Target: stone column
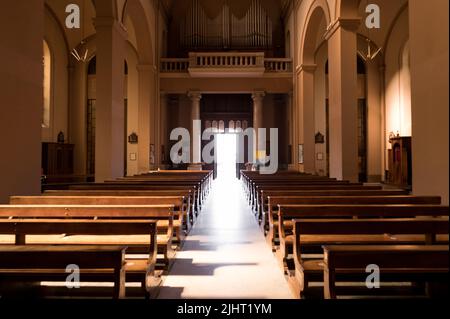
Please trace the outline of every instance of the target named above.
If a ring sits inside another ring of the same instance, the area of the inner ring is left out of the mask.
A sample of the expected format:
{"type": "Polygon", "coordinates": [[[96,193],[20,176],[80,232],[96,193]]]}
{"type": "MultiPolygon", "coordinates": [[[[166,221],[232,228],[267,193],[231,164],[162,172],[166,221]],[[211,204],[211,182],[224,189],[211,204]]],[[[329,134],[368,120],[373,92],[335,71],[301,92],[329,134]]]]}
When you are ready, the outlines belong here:
{"type": "Polygon", "coordinates": [[[43,49],[44,27],[44,0],[33,1],[17,0],[17,1],[0,1],[0,34],[2,43],[0,53],[0,99],[2,103],[0,110],[0,126],[2,130],[0,137],[0,144],[2,148],[2,155],[0,159],[0,203],[8,204],[10,195],[38,195],[40,191],[41,159],[41,139],[43,103],[43,49]]]}
{"type": "Polygon", "coordinates": [[[294,86],[293,97],[293,107],[292,114],[293,118],[292,121],[293,125],[292,130],[292,141],[293,145],[292,150],[292,158],[293,162],[290,168],[297,171],[303,171],[299,164],[299,160],[298,156],[299,150],[298,151],[300,125],[299,104],[299,91],[300,93],[299,84],[298,69],[295,76],[293,86],[294,86]]]}
{"type": "Polygon", "coordinates": [[[301,113],[300,132],[300,144],[303,144],[303,157],[304,161],[303,166],[304,172],[312,174],[316,173],[315,164],[315,128],[314,105],[314,73],[317,67],[316,65],[306,65],[304,64],[300,66],[298,75],[300,92],[299,97],[299,112],[301,113]]]}
{"type": "Polygon", "coordinates": [[[386,132],[386,96],[385,73],[386,68],[384,64],[379,67],[380,91],[380,99],[381,119],[380,117],[381,125],[381,129],[380,127],[381,134],[380,138],[381,142],[382,155],[381,162],[381,181],[385,182],[386,178],[386,174],[388,159],[387,145],[388,141],[388,135],[386,132]]]}
{"type": "Polygon", "coordinates": [[[259,159],[259,151],[266,150],[266,141],[259,138],[259,129],[263,127],[263,105],[265,94],[265,92],[261,91],[257,91],[252,94],[253,104],[253,127],[255,131],[256,137],[254,140],[256,143],[256,159],[259,159]]]}
{"type": "Polygon", "coordinates": [[[442,204],[449,205],[449,89],[449,62],[448,58],[449,36],[448,22],[449,18],[449,2],[437,0],[422,1],[418,0],[410,0],[409,4],[410,46],[411,58],[410,62],[411,68],[411,100],[412,122],[412,182],[414,195],[436,195],[442,197],[442,204]]]}
{"type": "Polygon", "coordinates": [[[137,68],[138,70],[139,85],[138,104],[138,112],[139,116],[138,123],[139,130],[138,155],[138,170],[140,174],[148,172],[150,169],[150,146],[152,143],[152,119],[154,115],[152,112],[152,103],[154,83],[154,77],[155,69],[153,65],[147,64],[139,64],[137,68]]]}
{"type": "Polygon", "coordinates": [[[292,170],[296,169],[295,168],[294,163],[295,165],[293,153],[294,153],[295,148],[294,143],[294,112],[293,93],[291,90],[287,95],[287,105],[288,109],[287,114],[289,126],[288,131],[288,141],[289,141],[288,145],[290,145],[291,149],[291,153],[289,158],[288,159],[288,168],[292,170]]]}
{"type": "Polygon", "coordinates": [[[168,146],[169,134],[167,126],[167,109],[168,105],[167,100],[167,95],[165,92],[161,92],[160,95],[160,110],[161,114],[160,119],[160,140],[161,150],[160,163],[162,167],[164,163],[168,153],[170,150],[167,149],[168,146]],[[162,148],[164,148],[164,154],[162,154],[162,148]]]}
{"type": "Polygon", "coordinates": [[[191,164],[198,164],[202,162],[201,155],[201,133],[196,130],[194,125],[194,121],[201,120],[201,116],[200,103],[202,97],[201,93],[197,92],[189,92],[188,95],[192,102],[191,107],[191,121],[190,125],[191,143],[191,164]]]}
{"type": "Polygon", "coordinates": [[[357,182],[358,176],[357,103],[357,38],[356,31],[360,23],[360,19],[340,19],[329,30],[325,36],[328,41],[329,59],[329,100],[330,106],[329,110],[330,162],[330,177],[357,182]]]}
{"type": "Polygon", "coordinates": [[[96,116],[96,149],[95,178],[96,182],[102,182],[106,180],[124,176],[124,145],[125,141],[124,132],[124,78],[123,71],[125,55],[125,41],[127,36],[123,25],[112,17],[98,17],[93,21],[95,22],[97,45],[97,93],[96,116]]]}

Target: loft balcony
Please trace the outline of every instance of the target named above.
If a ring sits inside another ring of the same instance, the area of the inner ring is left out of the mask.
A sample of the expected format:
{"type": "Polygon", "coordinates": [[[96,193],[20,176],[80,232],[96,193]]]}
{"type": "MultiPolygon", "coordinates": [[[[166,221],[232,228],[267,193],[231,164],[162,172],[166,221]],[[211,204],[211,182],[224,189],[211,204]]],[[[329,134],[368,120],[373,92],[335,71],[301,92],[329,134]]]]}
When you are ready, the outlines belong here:
{"type": "Polygon", "coordinates": [[[265,58],[265,53],[238,53],[234,52],[214,53],[189,53],[189,58],[161,58],[160,72],[162,77],[169,77],[188,76],[196,78],[234,78],[238,77],[245,78],[252,77],[275,76],[288,77],[292,76],[292,59],[284,58],[265,58]]]}

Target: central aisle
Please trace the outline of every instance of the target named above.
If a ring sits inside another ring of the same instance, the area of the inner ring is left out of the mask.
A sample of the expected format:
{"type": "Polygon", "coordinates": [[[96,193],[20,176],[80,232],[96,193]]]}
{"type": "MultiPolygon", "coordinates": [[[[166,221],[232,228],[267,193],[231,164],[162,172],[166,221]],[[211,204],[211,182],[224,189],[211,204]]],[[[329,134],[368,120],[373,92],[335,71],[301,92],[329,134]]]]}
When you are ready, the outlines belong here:
{"type": "Polygon", "coordinates": [[[159,295],[159,299],[222,298],[238,298],[285,299],[292,298],[288,285],[276,260],[268,246],[262,233],[246,202],[240,182],[232,177],[214,181],[213,188],[196,224],[187,238],[181,251],[177,252],[176,259],[172,269],[164,281],[159,295]]]}

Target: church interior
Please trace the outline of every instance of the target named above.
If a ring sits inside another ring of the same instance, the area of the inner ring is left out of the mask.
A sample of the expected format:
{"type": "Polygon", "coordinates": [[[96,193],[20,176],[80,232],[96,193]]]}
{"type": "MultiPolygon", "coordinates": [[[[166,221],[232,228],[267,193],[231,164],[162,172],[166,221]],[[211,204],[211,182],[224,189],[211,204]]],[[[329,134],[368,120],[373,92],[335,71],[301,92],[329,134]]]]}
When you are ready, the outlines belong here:
{"type": "Polygon", "coordinates": [[[448,0],[1,0],[0,5],[0,146],[0,297],[29,298],[192,299],[284,299],[437,298],[448,296],[449,250],[449,32],[448,0]]]}

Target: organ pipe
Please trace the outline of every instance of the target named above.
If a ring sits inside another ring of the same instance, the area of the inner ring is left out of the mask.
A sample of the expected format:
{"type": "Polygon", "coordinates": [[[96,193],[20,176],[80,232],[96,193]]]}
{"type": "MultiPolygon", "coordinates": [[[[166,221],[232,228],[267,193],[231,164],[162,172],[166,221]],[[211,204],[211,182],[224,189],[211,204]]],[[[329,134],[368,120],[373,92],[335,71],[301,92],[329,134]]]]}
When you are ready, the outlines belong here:
{"type": "Polygon", "coordinates": [[[247,47],[260,48],[266,48],[272,45],[272,23],[267,13],[258,0],[253,0],[246,14],[240,19],[230,12],[230,7],[226,4],[223,6],[221,14],[214,18],[209,18],[198,0],[192,0],[192,4],[187,12],[186,17],[180,25],[179,32],[181,45],[188,48],[199,48],[220,49],[234,47],[243,48],[247,47]]]}

